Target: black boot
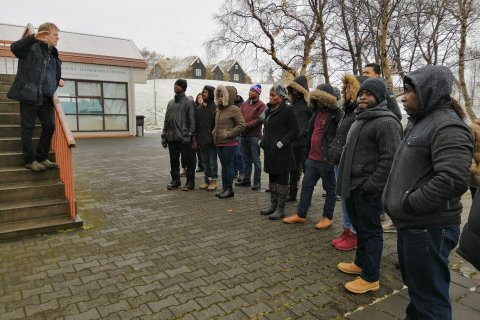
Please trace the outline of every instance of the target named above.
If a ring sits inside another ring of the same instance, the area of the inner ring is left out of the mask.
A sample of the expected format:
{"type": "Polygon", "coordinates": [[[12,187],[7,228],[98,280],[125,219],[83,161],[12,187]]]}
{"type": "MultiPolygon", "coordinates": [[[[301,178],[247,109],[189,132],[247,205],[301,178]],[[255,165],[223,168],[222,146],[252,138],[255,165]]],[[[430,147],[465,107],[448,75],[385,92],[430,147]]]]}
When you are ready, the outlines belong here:
{"type": "Polygon", "coordinates": [[[174,172],[176,173],[171,173],[172,181],[167,185],[167,189],[169,190],[173,190],[179,188],[181,185],[180,176],[178,172],[174,172]]]}
{"type": "Polygon", "coordinates": [[[271,199],[271,203],[269,208],[260,211],[261,215],[269,215],[276,211],[278,201],[276,189],[277,184],[269,184],[270,193],[271,199]]]}
{"type": "Polygon", "coordinates": [[[289,191],[289,186],[287,185],[278,185],[277,183],[277,207],[275,211],[267,217],[271,220],[277,220],[281,219],[285,217],[285,210],[284,212],[285,206],[285,202],[287,195],[289,191]]]}
{"type": "Polygon", "coordinates": [[[220,199],[231,198],[229,197],[234,197],[234,193],[232,189],[233,188],[227,188],[225,191],[218,196],[220,199]]]}
{"type": "Polygon", "coordinates": [[[218,197],[223,193],[226,191],[226,187],[222,187],[222,189],[217,192],[216,192],[215,196],[218,197]]]}
{"type": "Polygon", "coordinates": [[[290,184],[290,188],[289,193],[287,196],[285,201],[288,202],[298,201],[297,200],[297,196],[298,188],[296,182],[294,183],[296,184],[290,184]]]}
{"type": "Polygon", "coordinates": [[[183,186],[182,190],[185,191],[193,190],[195,187],[195,179],[194,174],[188,174],[187,176],[187,180],[185,185],[183,186]]]}

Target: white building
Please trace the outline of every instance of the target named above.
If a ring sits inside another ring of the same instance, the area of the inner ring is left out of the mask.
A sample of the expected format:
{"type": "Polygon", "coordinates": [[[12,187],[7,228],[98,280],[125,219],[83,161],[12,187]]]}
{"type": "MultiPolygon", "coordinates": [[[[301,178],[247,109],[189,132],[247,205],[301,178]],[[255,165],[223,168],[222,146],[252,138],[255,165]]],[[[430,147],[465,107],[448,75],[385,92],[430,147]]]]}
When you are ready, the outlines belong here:
{"type": "MultiPolygon", "coordinates": [[[[62,76],[66,85],[56,91],[63,107],[71,130],[75,137],[112,137],[136,135],[135,93],[135,83],[146,83],[146,71],[147,65],[139,50],[131,40],[71,32],[59,31],[59,37],[58,48],[62,62],[62,76]]],[[[18,60],[14,56],[10,50],[10,44],[21,38],[26,31],[26,27],[4,24],[0,24],[0,74],[16,74],[18,60]]]]}

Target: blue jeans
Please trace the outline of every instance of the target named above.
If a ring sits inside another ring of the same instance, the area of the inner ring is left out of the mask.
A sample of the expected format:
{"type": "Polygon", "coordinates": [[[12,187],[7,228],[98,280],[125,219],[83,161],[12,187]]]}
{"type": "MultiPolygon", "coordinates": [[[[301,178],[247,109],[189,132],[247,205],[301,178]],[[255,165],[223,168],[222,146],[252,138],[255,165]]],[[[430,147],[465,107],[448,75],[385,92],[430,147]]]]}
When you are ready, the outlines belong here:
{"type": "Polygon", "coordinates": [[[362,269],[360,277],[364,280],[370,282],[374,282],[379,280],[379,275],[383,244],[383,232],[380,220],[380,215],[382,211],[381,196],[371,197],[360,192],[359,187],[350,192],[350,197],[345,199],[348,213],[351,221],[357,233],[358,243],[354,263],[362,269]]]}
{"type": "Polygon", "coordinates": [[[241,141],[244,163],[244,174],[242,182],[251,182],[252,166],[253,163],[254,171],[253,183],[255,184],[260,183],[261,177],[261,169],[260,152],[260,148],[258,144],[259,138],[252,136],[242,136],[241,141]]]}
{"type": "MultiPolygon", "coordinates": [[[[355,228],[353,226],[348,215],[348,212],[346,207],[346,203],[344,199],[342,197],[341,201],[341,205],[343,221],[343,227],[349,229],[352,233],[356,234],[355,228]]],[[[338,165],[334,165],[335,179],[338,180],[338,165]]]]}
{"type": "Polygon", "coordinates": [[[208,146],[210,147],[206,147],[200,148],[200,152],[202,160],[202,164],[204,169],[204,177],[205,183],[209,183],[209,178],[217,179],[218,175],[217,150],[215,146],[208,146]]]}
{"type": "Polygon", "coordinates": [[[241,141],[241,137],[239,135],[238,138],[238,145],[234,147],[235,149],[234,153],[235,153],[233,164],[234,176],[237,172],[241,175],[245,174],[244,173],[244,161],[243,157],[241,141]]]}
{"type": "Polygon", "coordinates": [[[326,217],[331,220],[333,216],[336,200],[335,187],[336,189],[334,169],[332,165],[324,161],[318,161],[307,159],[305,165],[306,167],[303,179],[300,197],[300,201],[297,208],[297,214],[304,219],[307,215],[308,210],[310,206],[314,188],[321,177],[322,183],[323,188],[326,192],[323,214],[326,217]]]}
{"type": "Polygon", "coordinates": [[[222,187],[228,189],[232,189],[234,173],[234,163],[235,153],[237,146],[217,146],[217,152],[222,168],[222,187]]]}
{"type": "Polygon", "coordinates": [[[450,273],[448,265],[448,259],[450,252],[457,244],[459,239],[460,229],[458,225],[441,228],[414,229],[402,228],[397,228],[397,248],[399,261],[399,265],[404,283],[408,286],[408,290],[410,298],[410,302],[406,310],[406,319],[412,320],[419,319],[433,319],[437,320],[448,319],[452,319],[452,310],[449,295],[450,273]]]}

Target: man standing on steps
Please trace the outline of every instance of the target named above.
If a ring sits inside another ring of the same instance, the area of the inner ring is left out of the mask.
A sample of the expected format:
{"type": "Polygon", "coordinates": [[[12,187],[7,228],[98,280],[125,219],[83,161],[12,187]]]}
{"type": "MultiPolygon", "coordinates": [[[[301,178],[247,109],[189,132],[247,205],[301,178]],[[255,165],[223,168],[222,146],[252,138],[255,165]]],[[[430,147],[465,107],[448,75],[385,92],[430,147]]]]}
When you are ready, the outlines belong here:
{"type": "Polygon", "coordinates": [[[25,163],[25,167],[33,171],[41,171],[47,168],[58,168],[57,164],[48,160],[52,137],[55,129],[53,97],[58,86],[63,87],[64,82],[61,78],[61,64],[56,47],[59,37],[59,29],[55,24],[47,22],[39,26],[37,33],[25,37],[11,44],[11,52],[19,59],[17,75],[8,93],[7,97],[20,102],[21,126],[21,133],[22,145],[25,163]],[[41,122],[42,130],[38,146],[35,153],[32,139],[37,116],[41,122]]]}

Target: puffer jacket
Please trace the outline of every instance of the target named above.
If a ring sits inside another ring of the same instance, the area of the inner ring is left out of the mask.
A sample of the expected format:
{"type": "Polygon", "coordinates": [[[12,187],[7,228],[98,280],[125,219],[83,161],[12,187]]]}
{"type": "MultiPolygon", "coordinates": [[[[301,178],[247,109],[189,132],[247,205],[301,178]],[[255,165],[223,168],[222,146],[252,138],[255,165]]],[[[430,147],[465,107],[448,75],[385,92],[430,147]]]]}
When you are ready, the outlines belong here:
{"type": "Polygon", "coordinates": [[[298,133],[296,138],[293,142],[293,146],[305,146],[307,143],[307,134],[308,124],[310,119],[312,115],[312,110],[308,106],[309,96],[308,79],[304,76],[299,76],[292,81],[288,84],[287,89],[289,93],[289,99],[294,109],[294,110],[298,124],[298,133]],[[298,92],[293,94],[293,89],[294,89],[298,92]]]}
{"type": "Polygon", "coordinates": [[[354,111],[357,106],[356,99],[359,87],[366,77],[362,76],[355,76],[351,74],[347,74],[342,78],[343,85],[342,94],[344,99],[343,110],[343,115],[338,125],[335,137],[331,143],[328,150],[328,159],[334,164],[338,165],[346,142],[348,132],[356,117],[354,111]],[[350,85],[350,96],[347,100],[345,88],[350,85]]]}
{"type": "Polygon", "coordinates": [[[194,101],[190,99],[183,93],[174,96],[174,99],[170,100],[167,106],[162,134],[162,136],[165,140],[173,142],[181,142],[188,143],[195,134],[195,129],[196,107],[194,101]]]}
{"type": "Polygon", "coordinates": [[[326,161],[331,163],[328,153],[329,147],[335,138],[338,125],[339,122],[342,117],[343,113],[338,107],[337,101],[336,97],[322,90],[317,89],[310,93],[310,103],[309,105],[313,112],[313,114],[309,121],[307,132],[307,157],[311,147],[311,140],[314,128],[316,113],[319,112],[328,112],[328,117],[325,124],[324,135],[322,141],[322,152],[326,161]]]}
{"type": "Polygon", "coordinates": [[[43,102],[42,84],[43,84],[46,76],[48,63],[55,65],[56,74],[51,76],[56,76],[55,88],[49,89],[55,91],[61,78],[61,60],[59,59],[58,50],[54,47],[49,49],[47,44],[34,38],[34,35],[30,35],[11,44],[10,48],[13,54],[19,59],[17,75],[7,95],[9,99],[38,105],[43,102]]]}
{"type": "Polygon", "coordinates": [[[237,90],[232,86],[226,86],[220,85],[216,87],[215,93],[217,108],[215,114],[215,126],[212,132],[215,145],[223,144],[235,141],[237,141],[237,136],[245,130],[246,125],[240,110],[234,103],[237,95],[237,90]],[[217,99],[221,92],[223,96],[223,104],[219,104],[217,99]]]}
{"type": "Polygon", "coordinates": [[[473,145],[472,136],[468,127],[451,108],[451,94],[454,77],[449,68],[442,66],[427,65],[405,76],[404,81],[415,89],[419,106],[418,112],[410,116],[410,123],[405,131],[405,137],[397,150],[389,177],[383,196],[384,208],[398,228],[409,227],[439,227],[459,225],[461,221],[460,216],[462,209],[461,196],[468,188],[473,145]]]}

